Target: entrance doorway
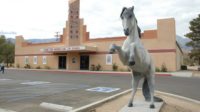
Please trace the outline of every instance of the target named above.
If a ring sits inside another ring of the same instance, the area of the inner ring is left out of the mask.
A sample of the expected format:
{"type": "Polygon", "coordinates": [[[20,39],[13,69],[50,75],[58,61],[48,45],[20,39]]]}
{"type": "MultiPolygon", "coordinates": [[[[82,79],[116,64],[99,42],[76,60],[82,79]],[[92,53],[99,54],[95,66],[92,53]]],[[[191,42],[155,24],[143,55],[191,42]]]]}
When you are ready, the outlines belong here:
{"type": "Polygon", "coordinates": [[[66,69],[66,56],[59,56],[58,63],[58,68],[61,69],[66,69]]]}
{"type": "Polygon", "coordinates": [[[80,56],[80,70],[89,70],[89,56],[85,55],[84,56],[80,56]]]}

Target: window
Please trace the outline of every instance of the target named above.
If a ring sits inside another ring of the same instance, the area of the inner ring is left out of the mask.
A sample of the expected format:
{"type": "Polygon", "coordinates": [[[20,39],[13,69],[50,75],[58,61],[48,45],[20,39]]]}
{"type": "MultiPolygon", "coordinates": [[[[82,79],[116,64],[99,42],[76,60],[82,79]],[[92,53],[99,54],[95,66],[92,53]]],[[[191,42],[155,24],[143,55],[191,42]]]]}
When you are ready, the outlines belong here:
{"type": "Polygon", "coordinates": [[[112,65],[112,54],[107,54],[106,57],[106,64],[108,65],[112,65]]]}
{"type": "Polygon", "coordinates": [[[33,59],[33,63],[36,64],[37,64],[37,56],[34,56],[33,59]]]}
{"type": "Polygon", "coordinates": [[[42,59],[43,64],[47,64],[47,60],[46,56],[43,56],[42,59]]]}
{"type": "Polygon", "coordinates": [[[29,63],[28,60],[28,56],[25,56],[25,62],[23,63],[28,64],[29,63]]]}

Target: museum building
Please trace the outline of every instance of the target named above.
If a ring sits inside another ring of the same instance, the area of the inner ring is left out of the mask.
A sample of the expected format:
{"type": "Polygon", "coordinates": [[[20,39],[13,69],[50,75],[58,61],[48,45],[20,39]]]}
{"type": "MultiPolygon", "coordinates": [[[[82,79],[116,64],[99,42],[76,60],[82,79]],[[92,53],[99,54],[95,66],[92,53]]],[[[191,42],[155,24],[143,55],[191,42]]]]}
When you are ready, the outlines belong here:
{"type": "MultiPolygon", "coordinates": [[[[102,70],[106,70],[110,71],[113,70],[113,66],[114,64],[118,66],[118,70],[127,70],[127,67],[123,65],[119,59],[118,54],[110,54],[108,52],[110,44],[114,43],[121,46],[126,38],[125,36],[110,37],[100,38],[90,38],[90,34],[87,30],[87,26],[84,24],[84,20],[79,17],[80,13],[80,0],[69,0],[69,9],[68,20],[65,27],[62,34],[58,42],[40,43],[34,43],[28,42],[24,40],[23,36],[16,36],[15,51],[15,66],[17,67],[24,68],[27,64],[34,68],[40,67],[41,68],[61,69],[72,70],[90,70],[92,66],[100,65],[102,70]]],[[[176,40],[175,18],[168,18],[166,19],[161,19],[157,20],[157,30],[146,30],[142,33],[142,37],[141,39],[146,49],[148,50],[152,57],[155,65],[157,68],[161,68],[162,65],[165,65],[168,71],[175,71],[179,70],[183,62],[183,53],[179,45],[176,40]]]]}

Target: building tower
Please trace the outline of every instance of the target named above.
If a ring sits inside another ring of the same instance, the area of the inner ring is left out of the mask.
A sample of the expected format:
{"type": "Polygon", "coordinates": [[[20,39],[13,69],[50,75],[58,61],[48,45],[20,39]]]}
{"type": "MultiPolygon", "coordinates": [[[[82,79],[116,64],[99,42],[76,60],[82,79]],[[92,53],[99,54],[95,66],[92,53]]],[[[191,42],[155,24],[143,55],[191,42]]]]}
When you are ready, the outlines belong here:
{"type": "Polygon", "coordinates": [[[68,23],[69,23],[68,26],[68,33],[69,31],[67,38],[68,36],[68,46],[76,46],[80,45],[80,20],[79,16],[80,12],[80,0],[69,0],[69,8],[68,23]]]}

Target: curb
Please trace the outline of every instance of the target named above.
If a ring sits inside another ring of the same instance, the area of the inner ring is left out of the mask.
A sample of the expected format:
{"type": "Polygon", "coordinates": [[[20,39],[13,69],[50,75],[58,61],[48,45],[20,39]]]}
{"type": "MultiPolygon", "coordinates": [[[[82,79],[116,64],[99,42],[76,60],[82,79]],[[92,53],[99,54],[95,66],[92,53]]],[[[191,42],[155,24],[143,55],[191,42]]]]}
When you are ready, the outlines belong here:
{"type": "Polygon", "coordinates": [[[168,96],[173,97],[184,100],[197,104],[199,104],[200,106],[200,101],[189,98],[182,96],[173,94],[160,91],[155,91],[156,93],[161,94],[168,96]]]}
{"type": "Polygon", "coordinates": [[[117,94],[104,99],[90,104],[83,106],[79,108],[75,109],[69,112],[84,112],[88,110],[94,109],[94,108],[99,106],[105,103],[113,100],[119,97],[129,93],[130,91],[131,93],[131,89],[127,90],[123,92],[117,94]]]}
{"type": "MultiPolygon", "coordinates": [[[[99,101],[89,104],[73,110],[69,112],[83,112],[94,109],[99,106],[104,104],[105,103],[113,100],[121,96],[128,94],[130,91],[131,93],[131,89],[129,89],[125,91],[109,97],[99,101]]],[[[200,104],[200,101],[199,101],[185,97],[178,95],[173,94],[159,91],[155,91],[155,93],[164,95],[177,98],[188,101],[193,103],[200,104]]],[[[138,90],[142,90],[142,88],[138,88],[138,90]]]]}
{"type": "MultiPolygon", "coordinates": [[[[80,74],[84,74],[82,75],[87,74],[93,75],[92,74],[104,75],[108,74],[106,75],[130,75],[130,72],[114,72],[100,71],[83,71],[79,70],[81,71],[71,70],[53,70],[39,69],[21,69],[13,68],[8,68],[12,70],[17,70],[32,71],[37,71],[52,72],[60,72],[65,73],[80,74]]],[[[161,76],[174,76],[172,74],[168,73],[157,73],[154,75],[161,76]]]]}

